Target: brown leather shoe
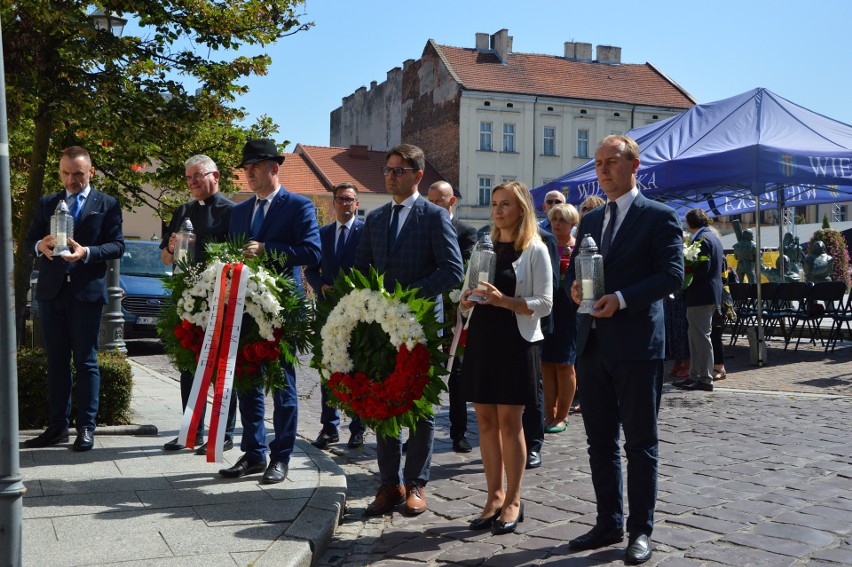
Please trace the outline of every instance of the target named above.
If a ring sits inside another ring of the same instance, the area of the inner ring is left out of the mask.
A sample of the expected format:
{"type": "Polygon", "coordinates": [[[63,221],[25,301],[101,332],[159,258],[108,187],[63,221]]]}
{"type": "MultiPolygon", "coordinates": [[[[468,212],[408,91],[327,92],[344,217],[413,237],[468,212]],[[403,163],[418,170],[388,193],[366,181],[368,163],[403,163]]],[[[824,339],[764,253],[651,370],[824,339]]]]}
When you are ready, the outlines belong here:
{"type": "Polygon", "coordinates": [[[390,511],[405,500],[405,490],[400,486],[393,486],[383,485],[379,490],[374,500],[365,510],[365,515],[370,516],[383,515],[390,511]]]}
{"type": "Polygon", "coordinates": [[[405,512],[409,515],[417,515],[423,513],[427,508],[425,497],[424,488],[419,486],[414,483],[410,483],[406,485],[406,497],[405,512]]]}

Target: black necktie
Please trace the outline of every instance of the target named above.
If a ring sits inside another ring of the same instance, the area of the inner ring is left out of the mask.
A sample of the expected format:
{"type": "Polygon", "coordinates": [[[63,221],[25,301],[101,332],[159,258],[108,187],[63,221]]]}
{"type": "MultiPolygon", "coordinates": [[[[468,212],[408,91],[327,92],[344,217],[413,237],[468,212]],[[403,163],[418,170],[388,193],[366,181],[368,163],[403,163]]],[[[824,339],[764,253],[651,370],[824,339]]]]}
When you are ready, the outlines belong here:
{"type": "Polygon", "coordinates": [[[337,260],[340,261],[343,255],[346,240],[346,236],[347,225],[341,225],[339,231],[339,236],[337,240],[335,255],[337,260]]]}
{"type": "Polygon", "coordinates": [[[388,250],[392,249],[395,242],[399,227],[399,212],[403,207],[403,205],[397,204],[392,206],[393,208],[389,232],[388,237],[388,250]]]}
{"type": "Polygon", "coordinates": [[[257,209],[251,225],[251,232],[250,236],[253,240],[258,237],[264,220],[266,200],[264,199],[259,199],[257,203],[257,209]]]}
{"type": "Polygon", "coordinates": [[[609,211],[609,221],[604,231],[600,248],[601,254],[604,258],[607,255],[612,239],[617,213],[617,206],[616,202],[612,201],[608,203],[609,211]]]}

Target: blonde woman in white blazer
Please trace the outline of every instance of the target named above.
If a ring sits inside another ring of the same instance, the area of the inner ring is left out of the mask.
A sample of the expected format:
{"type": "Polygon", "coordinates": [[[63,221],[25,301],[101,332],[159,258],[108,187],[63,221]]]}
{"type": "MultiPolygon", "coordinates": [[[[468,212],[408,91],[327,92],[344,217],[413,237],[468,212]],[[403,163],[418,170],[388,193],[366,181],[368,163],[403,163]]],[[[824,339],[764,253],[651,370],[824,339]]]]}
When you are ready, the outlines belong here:
{"type": "Polygon", "coordinates": [[[506,182],[492,190],[492,223],[491,236],[497,257],[497,268],[494,283],[482,282],[476,292],[484,301],[477,303],[470,301],[470,290],[463,292],[460,305],[462,315],[468,318],[468,335],[462,370],[462,395],[475,405],[480,435],[480,448],[488,490],[487,500],[480,516],[470,523],[471,529],[490,529],[496,535],[513,532],[524,517],[520,492],[526,461],[526,450],[521,421],[524,405],[535,401],[541,351],[536,343],[543,338],[539,320],[550,313],[553,298],[551,261],[546,247],[539,237],[532,201],[528,188],[521,182],[506,182]]]}

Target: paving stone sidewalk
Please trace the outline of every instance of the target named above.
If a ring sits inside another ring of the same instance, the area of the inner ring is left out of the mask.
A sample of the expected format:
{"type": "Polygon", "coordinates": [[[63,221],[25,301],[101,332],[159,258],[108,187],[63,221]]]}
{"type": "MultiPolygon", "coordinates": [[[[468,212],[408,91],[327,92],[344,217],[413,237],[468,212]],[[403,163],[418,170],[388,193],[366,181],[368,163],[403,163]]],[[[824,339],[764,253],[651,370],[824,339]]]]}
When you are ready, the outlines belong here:
{"type": "MultiPolygon", "coordinates": [[[[849,440],[852,427],[852,347],[846,342],[826,356],[821,347],[809,345],[784,352],[782,341],[770,341],[767,366],[751,367],[744,339],[737,347],[726,347],[728,376],[712,393],[678,391],[667,385],[660,415],[661,465],[657,514],[654,535],[655,553],[648,565],[852,565],[852,459],[849,440]]],[[[523,495],[526,518],[515,535],[495,536],[466,529],[483,504],[485,489],[473,411],[469,412],[469,436],[475,451],[466,455],[452,453],[446,407],[438,409],[432,478],[426,490],[429,511],[413,519],[397,513],[381,518],[365,518],[362,513],[379,487],[374,438],[369,435],[363,452],[345,449],[347,430],[341,426],[341,443],[326,451],[347,474],[347,511],[330,544],[314,563],[321,566],[404,565],[592,565],[622,562],[624,545],[576,554],[567,548],[568,540],[587,531],[594,522],[594,504],[581,417],[574,415],[566,432],[547,436],[543,452],[544,466],[525,475],[523,495]]],[[[310,441],[319,431],[319,383],[315,372],[306,368],[299,369],[300,435],[310,441]]],[[[144,362],[155,366],[163,361],[154,355],[144,362]]]]}

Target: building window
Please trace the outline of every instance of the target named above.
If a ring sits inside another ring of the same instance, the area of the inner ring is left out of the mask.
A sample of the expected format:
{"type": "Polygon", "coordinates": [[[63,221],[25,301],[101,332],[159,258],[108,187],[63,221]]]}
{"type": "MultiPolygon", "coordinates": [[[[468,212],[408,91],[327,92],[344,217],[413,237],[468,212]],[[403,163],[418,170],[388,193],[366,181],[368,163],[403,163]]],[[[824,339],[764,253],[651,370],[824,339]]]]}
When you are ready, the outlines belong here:
{"type": "Polygon", "coordinates": [[[848,219],[848,205],[838,205],[838,218],[837,222],[846,222],[848,219]]]}
{"type": "Polygon", "coordinates": [[[503,152],[516,153],[515,140],[515,124],[503,124],[503,152]]]}
{"type": "Polygon", "coordinates": [[[589,129],[578,129],[577,134],[577,157],[584,158],[589,158],[589,129]]]}
{"type": "Polygon", "coordinates": [[[493,178],[489,176],[481,176],[478,178],[479,194],[479,206],[490,206],[491,200],[491,193],[493,182],[493,178]]]}
{"type": "Polygon", "coordinates": [[[492,122],[480,122],[480,145],[479,149],[482,151],[492,151],[492,122]]]}
{"type": "Polygon", "coordinates": [[[555,142],[556,130],[554,127],[543,127],[543,154],[549,156],[555,156],[556,154],[555,148],[556,146],[555,142]]]}

